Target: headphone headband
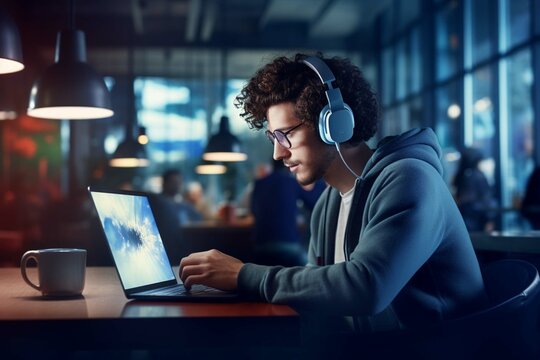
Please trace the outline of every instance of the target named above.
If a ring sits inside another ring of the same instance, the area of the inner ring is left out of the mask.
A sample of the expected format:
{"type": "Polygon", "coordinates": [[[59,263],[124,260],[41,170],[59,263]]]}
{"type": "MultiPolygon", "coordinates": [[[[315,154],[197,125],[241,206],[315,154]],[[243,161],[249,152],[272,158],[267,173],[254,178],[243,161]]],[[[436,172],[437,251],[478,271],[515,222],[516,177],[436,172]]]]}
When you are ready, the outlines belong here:
{"type": "Polygon", "coordinates": [[[328,103],[320,112],[319,117],[319,133],[322,140],[328,144],[342,143],[350,139],[353,135],[354,121],[354,117],[351,108],[344,102],[339,88],[334,88],[332,84],[336,79],[333,73],[327,64],[320,57],[310,56],[301,61],[317,74],[324,85],[326,85],[325,93],[328,103]]]}
{"type": "Polygon", "coordinates": [[[314,71],[318,75],[322,82],[322,83],[327,84],[329,88],[333,88],[331,82],[336,80],[334,75],[328,66],[323,60],[318,57],[310,56],[303,60],[304,63],[314,71]]]}

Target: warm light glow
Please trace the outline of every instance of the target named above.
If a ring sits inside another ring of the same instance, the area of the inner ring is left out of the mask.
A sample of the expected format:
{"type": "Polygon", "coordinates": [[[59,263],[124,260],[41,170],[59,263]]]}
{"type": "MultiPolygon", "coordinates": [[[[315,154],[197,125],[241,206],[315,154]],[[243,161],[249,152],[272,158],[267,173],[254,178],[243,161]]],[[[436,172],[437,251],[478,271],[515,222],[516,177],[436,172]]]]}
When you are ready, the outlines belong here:
{"type": "Polygon", "coordinates": [[[197,174],[207,175],[216,174],[224,174],[226,171],[226,166],[218,164],[208,164],[204,165],[197,165],[195,169],[197,174]]]}
{"type": "Polygon", "coordinates": [[[492,105],[491,101],[489,97],[484,97],[482,98],[477,100],[474,105],[474,110],[477,112],[482,112],[488,110],[491,106],[492,105]]]}
{"type": "Polygon", "coordinates": [[[16,118],[17,116],[17,112],[15,111],[0,111],[0,120],[12,120],[16,118]]]}
{"type": "Polygon", "coordinates": [[[93,119],[104,118],[112,116],[114,113],[111,109],[91,107],[65,106],[60,106],[56,107],[49,107],[28,109],[27,114],[34,117],[49,119],[57,119],[61,120],[65,119],[74,120],[93,119]]]}
{"type": "Polygon", "coordinates": [[[457,119],[461,114],[461,110],[458,104],[453,104],[448,107],[447,112],[448,117],[452,119],[457,119]]]}
{"type": "Polygon", "coordinates": [[[24,69],[24,64],[14,60],[2,58],[0,58],[0,74],[4,74],[16,72],[20,71],[24,69]]]}
{"type": "Polygon", "coordinates": [[[213,152],[209,153],[204,153],[202,157],[204,160],[211,161],[217,161],[230,162],[243,161],[247,160],[247,154],[243,153],[235,152],[213,152]]]}
{"type": "Polygon", "coordinates": [[[109,165],[112,167],[132,168],[135,167],[147,167],[149,164],[149,160],[147,159],[129,158],[114,158],[109,161],[109,165]]]}
{"type": "Polygon", "coordinates": [[[148,136],[145,134],[140,134],[137,139],[138,143],[142,145],[144,145],[148,144],[149,140],[148,136]]]}

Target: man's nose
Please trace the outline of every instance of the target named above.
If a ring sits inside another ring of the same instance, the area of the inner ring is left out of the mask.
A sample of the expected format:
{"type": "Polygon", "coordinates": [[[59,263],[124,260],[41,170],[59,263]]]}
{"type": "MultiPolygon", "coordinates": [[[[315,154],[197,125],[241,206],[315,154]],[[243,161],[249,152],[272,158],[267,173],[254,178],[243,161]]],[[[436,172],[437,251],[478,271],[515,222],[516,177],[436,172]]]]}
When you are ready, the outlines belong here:
{"type": "Polygon", "coordinates": [[[289,150],[285,147],[281,145],[278,141],[274,141],[273,155],[273,159],[276,160],[280,160],[286,157],[289,152],[289,150]]]}

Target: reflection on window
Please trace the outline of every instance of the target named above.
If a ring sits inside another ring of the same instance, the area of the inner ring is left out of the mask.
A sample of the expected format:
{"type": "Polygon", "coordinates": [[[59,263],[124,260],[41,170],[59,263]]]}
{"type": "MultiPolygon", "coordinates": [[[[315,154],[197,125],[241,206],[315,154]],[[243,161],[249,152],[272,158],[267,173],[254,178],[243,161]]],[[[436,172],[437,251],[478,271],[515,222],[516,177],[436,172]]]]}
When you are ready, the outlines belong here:
{"type": "Polygon", "coordinates": [[[531,14],[530,5],[530,0],[501,0],[501,22],[503,26],[501,28],[501,50],[507,50],[520,43],[528,39],[530,35],[530,12],[531,14]]]}
{"type": "Polygon", "coordinates": [[[501,132],[508,135],[503,137],[507,143],[501,145],[501,150],[503,182],[503,191],[502,198],[504,206],[517,206],[523,194],[528,176],[532,170],[533,164],[532,154],[533,148],[533,110],[531,100],[531,89],[533,80],[530,49],[526,49],[501,62],[501,78],[507,85],[501,89],[501,132]]]}
{"type": "Polygon", "coordinates": [[[460,100],[460,93],[461,81],[451,83],[444,87],[438,89],[436,93],[436,132],[443,151],[443,165],[445,168],[445,180],[448,184],[453,177],[457,168],[459,158],[456,154],[458,148],[461,143],[460,139],[461,125],[463,117],[462,106],[460,100]]]}
{"type": "Polygon", "coordinates": [[[436,70],[437,76],[437,80],[443,80],[455,74],[460,69],[460,49],[462,40],[459,26],[460,22],[460,13],[459,2],[450,0],[449,4],[436,14],[436,39],[437,65],[436,70]]]}

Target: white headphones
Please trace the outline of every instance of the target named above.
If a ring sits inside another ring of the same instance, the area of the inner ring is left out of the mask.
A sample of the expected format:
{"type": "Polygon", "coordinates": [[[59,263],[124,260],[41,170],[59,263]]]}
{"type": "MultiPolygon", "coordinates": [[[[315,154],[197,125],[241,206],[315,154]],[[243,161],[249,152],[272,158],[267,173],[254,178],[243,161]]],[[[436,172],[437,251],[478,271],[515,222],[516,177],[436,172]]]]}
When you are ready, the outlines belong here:
{"type": "Polygon", "coordinates": [[[354,120],[354,116],[350,107],[344,102],[339,88],[333,88],[332,81],[335,81],[335,76],[325,62],[318,57],[310,56],[303,60],[306,65],[316,72],[322,82],[328,88],[325,91],[328,103],[321,111],[319,115],[319,133],[322,140],[327,144],[332,145],[345,142],[352,137],[355,124],[354,120]]]}

